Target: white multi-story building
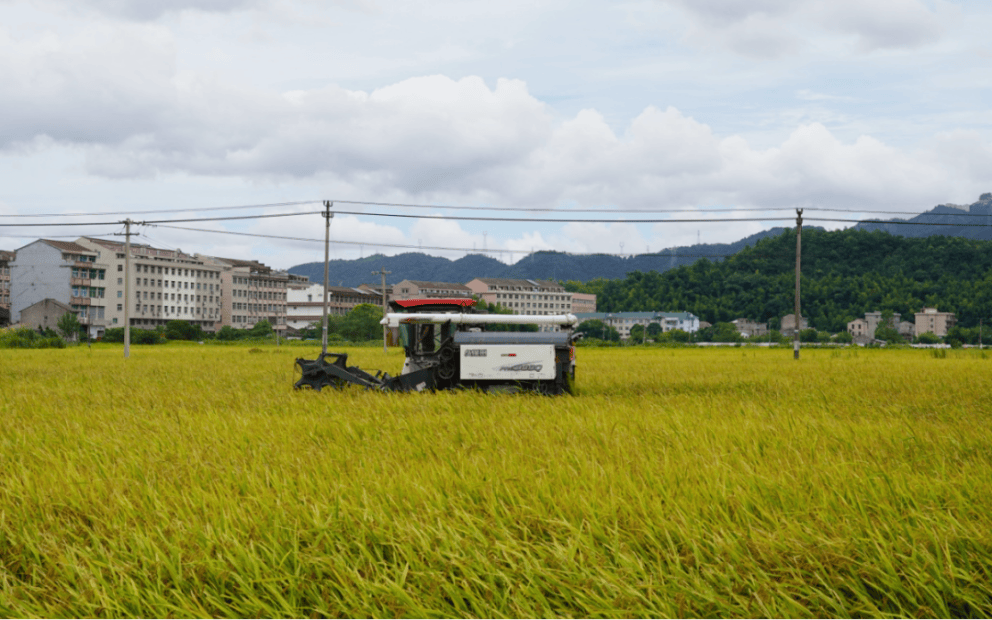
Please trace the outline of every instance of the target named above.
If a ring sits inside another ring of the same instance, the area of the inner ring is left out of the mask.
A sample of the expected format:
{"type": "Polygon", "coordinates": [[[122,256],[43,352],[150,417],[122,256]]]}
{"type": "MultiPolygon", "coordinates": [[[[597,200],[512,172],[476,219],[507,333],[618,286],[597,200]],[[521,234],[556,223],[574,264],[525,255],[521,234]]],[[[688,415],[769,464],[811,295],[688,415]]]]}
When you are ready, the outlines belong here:
{"type": "Polygon", "coordinates": [[[615,328],[623,339],[629,338],[631,328],[636,325],[640,325],[646,329],[652,323],[658,324],[663,332],[667,332],[677,329],[689,333],[694,333],[700,329],[700,323],[698,317],[688,312],[617,312],[613,313],[575,313],[580,323],[587,320],[599,320],[608,326],[615,328]]]}
{"type": "Polygon", "coordinates": [[[128,311],[131,326],[144,329],[154,329],[175,320],[182,320],[201,327],[205,331],[213,331],[219,326],[221,290],[220,269],[206,263],[203,256],[186,254],[179,250],[163,249],[141,244],[131,243],[130,282],[125,287],[126,269],[125,244],[121,241],[82,237],[76,242],[95,254],[108,266],[106,283],[107,293],[106,327],[123,327],[125,319],[125,304],[130,304],[128,311]]]}
{"type": "Polygon", "coordinates": [[[20,323],[20,312],[46,299],[50,299],[70,307],[76,313],[80,324],[85,327],[89,337],[94,338],[101,336],[106,326],[108,297],[108,265],[97,252],[83,245],[71,242],[40,239],[16,250],[15,259],[9,261],[10,275],[11,322],[20,323]]]}
{"type": "MultiPolygon", "coordinates": [[[[289,288],[287,295],[286,325],[293,329],[303,329],[316,322],[321,322],[323,317],[324,293],[324,287],[319,284],[312,284],[304,288],[294,286],[289,288]]],[[[345,315],[360,304],[366,304],[381,305],[381,296],[377,293],[356,288],[328,286],[328,314],[333,315],[345,315]]]]}

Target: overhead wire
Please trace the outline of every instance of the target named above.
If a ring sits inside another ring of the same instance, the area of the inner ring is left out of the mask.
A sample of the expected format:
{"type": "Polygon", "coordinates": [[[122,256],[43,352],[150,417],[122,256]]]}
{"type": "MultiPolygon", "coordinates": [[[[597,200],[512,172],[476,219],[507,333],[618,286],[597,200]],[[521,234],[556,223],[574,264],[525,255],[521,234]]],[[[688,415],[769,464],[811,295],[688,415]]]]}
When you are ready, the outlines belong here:
{"type": "MultiPolygon", "coordinates": [[[[696,207],[668,208],[624,208],[612,206],[585,208],[551,207],[512,207],[468,205],[446,205],[333,199],[331,203],[402,208],[501,212],[614,213],[713,213],[793,211],[796,207],[696,207]]],[[[204,212],[297,206],[320,203],[324,200],[302,200],[296,201],[213,207],[179,207],[156,209],[102,212],[74,213],[9,214],[2,217],[19,218],[67,217],[134,215],[165,213],[204,212]]],[[[987,217],[986,215],[967,213],[947,213],[933,214],[911,211],[868,209],[845,209],[825,207],[806,206],[801,208],[811,211],[919,216],[924,215],[933,215],[959,217],[987,217]]]]}
{"type": "MultiPolygon", "coordinates": [[[[401,249],[424,249],[486,254],[508,253],[512,255],[517,254],[533,254],[534,250],[489,249],[480,251],[476,248],[416,245],[365,241],[351,241],[330,239],[330,243],[343,245],[381,247],[401,249]]],[[[284,240],[310,242],[324,244],[324,239],[229,231],[176,226],[158,224],[154,227],[196,232],[284,240]]],[[[648,253],[637,255],[665,258],[724,258],[733,254],[719,254],[648,253]]],[[[535,252],[552,252],[574,256],[608,255],[602,252],[578,253],[544,249],[535,252]]]]}

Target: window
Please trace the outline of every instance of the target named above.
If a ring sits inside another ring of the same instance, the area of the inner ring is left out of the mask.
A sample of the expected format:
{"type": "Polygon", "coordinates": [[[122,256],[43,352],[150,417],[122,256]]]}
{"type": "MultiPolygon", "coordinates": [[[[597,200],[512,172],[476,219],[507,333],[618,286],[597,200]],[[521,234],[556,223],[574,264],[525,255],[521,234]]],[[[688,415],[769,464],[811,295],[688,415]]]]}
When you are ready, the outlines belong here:
{"type": "MultiPolygon", "coordinates": [[[[117,311],[122,311],[122,304],[117,304],[117,311]]],[[[116,319],[115,320],[116,322],[116,319]]]]}

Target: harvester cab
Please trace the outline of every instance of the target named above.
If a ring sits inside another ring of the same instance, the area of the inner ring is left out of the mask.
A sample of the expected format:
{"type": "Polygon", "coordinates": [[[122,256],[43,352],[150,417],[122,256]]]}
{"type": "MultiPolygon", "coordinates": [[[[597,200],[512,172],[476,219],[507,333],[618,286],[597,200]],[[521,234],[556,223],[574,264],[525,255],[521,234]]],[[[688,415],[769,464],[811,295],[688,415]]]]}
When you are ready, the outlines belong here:
{"type": "Polygon", "coordinates": [[[343,387],[351,383],[386,391],[413,391],[470,388],[492,391],[531,390],[546,394],[570,393],[575,375],[575,352],[572,331],[578,321],[572,314],[547,315],[486,314],[475,312],[473,299],[424,299],[392,301],[392,311],[382,319],[382,324],[397,331],[405,353],[402,373],[395,377],[380,372],[373,376],[357,367],[347,367],[347,354],[329,353],[314,360],[296,359],[297,369],[301,377],[294,387],[320,389],[326,386],[343,387]],[[537,325],[543,331],[492,331],[525,325],[537,325]]]}

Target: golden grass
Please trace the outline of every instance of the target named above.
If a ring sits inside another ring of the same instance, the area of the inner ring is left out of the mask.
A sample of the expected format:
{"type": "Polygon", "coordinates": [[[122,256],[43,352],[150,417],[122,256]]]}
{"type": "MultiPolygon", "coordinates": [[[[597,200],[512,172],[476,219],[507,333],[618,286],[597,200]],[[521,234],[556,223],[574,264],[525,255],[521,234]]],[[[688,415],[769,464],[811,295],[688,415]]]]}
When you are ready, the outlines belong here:
{"type": "MultiPolygon", "coordinates": [[[[992,604],[992,361],[978,352],[952,352],[940,360],[923,351],[806,351],[797,363],[790,350],[580,349],[576,397],[466,393],[384,394],[361,391],[293,392],[293,360],[310,349],[171,346],[134,348],[126,365],[117,348],[0,352],[0,616],[990,616],[992,604]]],[[[350,351],[353,363],[398,373],[402,354],[365,348],[350,351]]]]}

